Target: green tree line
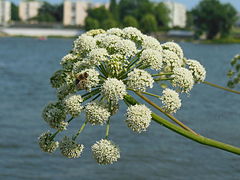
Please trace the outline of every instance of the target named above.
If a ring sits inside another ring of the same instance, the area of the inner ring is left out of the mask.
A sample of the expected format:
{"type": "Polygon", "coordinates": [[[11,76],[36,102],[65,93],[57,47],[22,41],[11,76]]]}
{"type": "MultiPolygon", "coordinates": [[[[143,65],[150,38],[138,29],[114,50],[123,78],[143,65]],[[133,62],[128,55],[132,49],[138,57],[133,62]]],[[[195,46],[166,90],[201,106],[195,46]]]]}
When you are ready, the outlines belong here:
{"type": "Polygon", "coordinates": [[[97,28],[108,29],[114,27],[120,27],[129,26],[136,27],[140,29],[144,32],[153,32],[159,30],[160,28],[164,28],[168,27],[168,24],[170,20],[169,15],[169,9],[162,2],[158,3],[152,2],[148,0],[120,0],[117,4],[116,0],[111,0],[109,10],[103,6],[96,8],[92,8],[88,9],[88,16],[85,20],[85,26],[86,30],[97,28]]]}

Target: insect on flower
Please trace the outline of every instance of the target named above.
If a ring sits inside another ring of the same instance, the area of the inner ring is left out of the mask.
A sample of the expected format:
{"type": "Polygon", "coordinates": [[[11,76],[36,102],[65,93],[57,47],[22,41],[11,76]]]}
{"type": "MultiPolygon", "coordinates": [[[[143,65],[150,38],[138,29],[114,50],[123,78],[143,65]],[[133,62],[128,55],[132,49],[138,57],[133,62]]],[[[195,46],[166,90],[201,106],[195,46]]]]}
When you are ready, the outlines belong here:
{"type": "Polygon", "coordinates": [[[78,89],[86,89],[86,82],[89,75],[87,72],[85,72],[83,73],[78,75],[75,82],[78,89]]]}

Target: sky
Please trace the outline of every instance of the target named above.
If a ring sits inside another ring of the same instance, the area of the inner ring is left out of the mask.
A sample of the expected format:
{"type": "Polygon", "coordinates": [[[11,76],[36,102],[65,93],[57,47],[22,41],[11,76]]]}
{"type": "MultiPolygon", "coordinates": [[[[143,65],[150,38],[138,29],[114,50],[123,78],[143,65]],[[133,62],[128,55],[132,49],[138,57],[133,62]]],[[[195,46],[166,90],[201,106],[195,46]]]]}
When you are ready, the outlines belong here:
{"type": "MultiPolygon", "coordinates": [[[[175,0],[173,1],[178,2],[184,4],[189,10],[191,9],[198,4],[200,0],[175,0]]],[[[226,3],[231,3],[239,12],[240,10],[240,0],[220,0],[221,2],[226,3]]],[[[58,3],[63,2],[63,0],[45,0],[51,3],[58,3]]],[[[109,2],[109,0],[90,0],[93,2],[98,2],[100,3],[109,2]]],[[[19,0],[9,0],[11,1],[18,4],[21,1],[19,0]]],[[[153,0],[159,2],[162,0],[153,0]]]]}

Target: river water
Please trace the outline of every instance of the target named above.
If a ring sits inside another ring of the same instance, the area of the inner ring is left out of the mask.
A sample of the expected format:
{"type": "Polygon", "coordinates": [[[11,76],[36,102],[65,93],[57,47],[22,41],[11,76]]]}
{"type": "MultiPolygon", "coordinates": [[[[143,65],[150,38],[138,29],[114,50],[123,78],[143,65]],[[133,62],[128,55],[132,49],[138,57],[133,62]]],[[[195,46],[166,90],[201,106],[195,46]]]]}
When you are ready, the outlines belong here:
{"type": "MultiPolygon", "coordinates": [[[[88,126],[80,138],[81,142],[85,144],[86,148],[81,158],[71,160],[61,156],[59,151],[51,155],[41,152],[37,143],[37,136],[48,129],[46,124],[41,118],[41,112],[44,105],[55,98],[54,90],[49,86],[49,76],[60,67],[59,60],[70,50],[73,39],[49,39],[44,41],[28,38],[0,38],[0,179],[6,180],[10,179],[32,179],[47,180],[51,179],[66,180],[70,179],[93,180],[121,180],[125,179],[134,180],[209,180],[240,180],[240,160],[239,156],[213,148],[207,147],[182,137],[153,122],[147,132],[139,135],[131,132],[124,123],[124,116],[125,106],[120,109],[120,113],[112,119],[111,138],[121,147],[121,158],[118,163],[108,166],[101,166],[95,163],[91,156],[90,147],[95,141],[101,139],[104,135],[104,127],[94,127],[88,126]]],[[[196,131],[205,136],[238,146],[240,146],[240,113],[239,108],[240,96],[201,84],[195,86],[190,96],[182,95],[183,108],[175,115],[181,120],[196,131]]],[[[206,45],[187,43],[181,43],[187,57],[199,60],[206,68],[208,81],[225,86],[227,81],[226,74],[230,67],[229,60],[236,54],[240,52],[240,45],[206,45]]],[[[79,126],[80,120],[76,120],[69,128],[74,133],[79,126]]],[[[158,88],[153,90],[157,92],[158,88]]]]}

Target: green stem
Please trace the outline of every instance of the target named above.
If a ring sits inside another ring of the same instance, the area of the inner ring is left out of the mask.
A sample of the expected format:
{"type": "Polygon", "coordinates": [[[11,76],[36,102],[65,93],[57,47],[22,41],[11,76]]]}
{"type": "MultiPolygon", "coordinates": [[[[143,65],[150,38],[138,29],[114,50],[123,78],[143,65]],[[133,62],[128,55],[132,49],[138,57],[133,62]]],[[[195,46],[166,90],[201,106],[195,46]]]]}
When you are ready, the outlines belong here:
{"type": "MultiPolygon", "coordinates": [[[[159,124],[187,138],[197,142],[201,144],[224,150],[235,154],[240,155],[240,148],[227,144],[211,139],[204,137],[200,135],[196,135],[168,121],[154,113],[152,113],[152,119],[159,124]]],[[[124,98],[128,103],[134,105],[139,103],[131,96],[127,94],[124,98]]]]}
{"type": "MultiPolygon", "coordinates": [[[[107,122],[106,129],[106,134],[105,139],[108,139],[109,135],[110,123],[110,117],[109,117],[107,122]]],[[[109,105],[109,111],[112,116],[112,112],[111,105],[112,105],[110,100],[109,105]]]]}
{"type": "Polygon", "coordinates": [[[174,73],[170,72],[166,72],[168,73],[162,73],[156,74],[152,74],[152,77],[159,76],[168,75],[172,75],[174,73]]]}
{"type": "Polygon", "coordinates": [[[180,126],[186,130],[193,133],[193,134],[198,135],[197,133],[187,126],[173,116],[171,114],[167,113],[160,107],[156,104],[154,103],[150,100],[144,96],[139,92],[135,92],[137,95],[149,104],[164,114],[169,118],[179,125],[180,126]]]}
{"type": "Polygon", "coordinates": [[[205,81],[203,83],[211,86],[217,88],[230,92],[238,94],[240,94],[240,92],[238,91],[223,87],[209,82],[205,81]]]}
{"type": "Polygon", "coordinates": [[[75,141],[76,139],[79,135],[84,129],[88,121],[86,120],[76,134],[72,139],[75,141]]]}
{"type": "MultiPolygon", "coordinates": [[[[53,140],[56,136],[57,134],[61,132],[61,130],[57,130],[54,134],[52,134],[51,140],[53,140]]],[[[70,123],[74,118],[75,117],[72,117],[66,122],[70,123]]]]}
{"type": "Polygon", "coordinates": [[[155,78],[154,81],[162,81],[169,80],[173,80],[175,78],[163,78],[159,77],[161,78],[155,78]]]}

